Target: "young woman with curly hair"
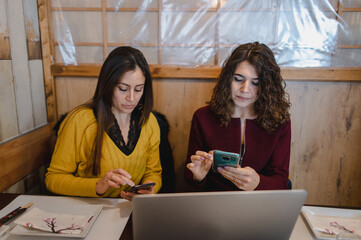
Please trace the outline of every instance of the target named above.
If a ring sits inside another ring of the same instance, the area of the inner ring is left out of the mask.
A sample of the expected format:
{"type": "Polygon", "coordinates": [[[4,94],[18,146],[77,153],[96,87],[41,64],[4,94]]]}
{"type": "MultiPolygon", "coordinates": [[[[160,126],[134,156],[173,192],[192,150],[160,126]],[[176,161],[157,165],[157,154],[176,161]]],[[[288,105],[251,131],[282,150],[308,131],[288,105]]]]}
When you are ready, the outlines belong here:
{"type": "Polygon", "coordinates": [[[279,67],[276,62],[272,51],[266,45],[255,42],[241,45],[236,48],[225,62],[222,69],[208,106],[198,109],[193,116],[188,148],[187,163],[185,170],[185,177],[188,182],[194,185],[203,185],[208,191],[225,190],[252,190],[287,189],[289,168],[291,133],[290,115],[288,111],[290,106],[288,96],[285,92],[285,83],[281,76],[279,67]],[[211,170],[213,162],[213,150],[219,150],[241,154],[241,164],[236,167],[219,167],[215,172],[211,170]]]}

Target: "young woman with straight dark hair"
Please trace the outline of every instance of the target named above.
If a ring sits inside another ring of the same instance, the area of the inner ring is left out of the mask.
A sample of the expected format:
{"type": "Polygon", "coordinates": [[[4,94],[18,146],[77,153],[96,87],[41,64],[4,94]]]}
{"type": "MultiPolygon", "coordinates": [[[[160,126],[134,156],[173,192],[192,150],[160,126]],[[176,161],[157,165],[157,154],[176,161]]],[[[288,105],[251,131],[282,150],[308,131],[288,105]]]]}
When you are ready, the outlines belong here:
{"type": "Polygon", "coordinates": [[[156,119],[151,112],[153,104],[152,81],[148,64],[142,53],[137,49],[125,46],[114,49],[109,55],[103,64],[100,72],[96,89],[92,101],[76,108],[67,116],[60,127],[57,140],[50,166],[46,175],[46,187],[53,193],[66,195],[95,197],[99,196],[110,197],[116,197],[120,196],[130,201],[135,194],[127,191],[133,185],[143,183],[156,183],[156,185],[145,190],[139,190],[138,193],[157,193],[161,186],[161,168],[159,154],[160,130],[156,119]]]}

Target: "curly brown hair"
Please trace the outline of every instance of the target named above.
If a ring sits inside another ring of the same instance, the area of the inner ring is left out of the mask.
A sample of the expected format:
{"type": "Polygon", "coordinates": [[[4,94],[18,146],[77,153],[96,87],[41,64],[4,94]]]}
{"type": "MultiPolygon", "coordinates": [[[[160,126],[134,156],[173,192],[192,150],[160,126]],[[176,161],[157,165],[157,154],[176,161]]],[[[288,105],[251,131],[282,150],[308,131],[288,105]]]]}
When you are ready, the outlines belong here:
{"type": "Polygon", "coordinates": [[[234,104],[231,93],[231,85],[234,73],[239,63],[247,61],[256,68],[259,79],[258,99],[254,104],[254,111],[257,116],[257,120],[261,127],[270,132],[274,131],[285,122],[290,120],[289,108],[290,108],[289,96],[285,91],[286,84],[280,73],[280,68],[276,62],[272,50],[264,44],[256,42],[239,45],[231,54],[224,63],[216,85],[213,92],[209,105],[213,112],[219,116],[221,121],[221,125],[227,126],[231,119],[234,109],[234,104]]]}

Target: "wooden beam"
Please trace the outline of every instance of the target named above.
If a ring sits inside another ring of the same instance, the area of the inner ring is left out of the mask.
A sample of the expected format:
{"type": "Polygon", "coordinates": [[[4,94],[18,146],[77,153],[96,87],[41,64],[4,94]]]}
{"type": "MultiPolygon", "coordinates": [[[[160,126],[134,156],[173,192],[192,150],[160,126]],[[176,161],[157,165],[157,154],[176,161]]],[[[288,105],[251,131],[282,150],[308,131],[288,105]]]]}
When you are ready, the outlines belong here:
{"type": "Polygon", "coordinates": [[[65,77],[98,77],[100,71],[101,65],[99,64],[80,64],[76,66],[72,65],[71,65],[56,64],[51,66],[51,72],[53,76],[58,77],[60,76],[65,77]]]}
{"type": "MultiPolygon", "coordinates": [[[[355,68],[281,68],[281,72],[284,79],[290,81],[333,81],[338,82],[338,81],[361,82],[361,67],[355,68]]],[[[190,79],[216,79],[220,72],[221,68],[216,66],[203,66],[191,68],[191,67],[178,66],[150,65],[151,74],[153,78],[167,78],[171,79],[175,78],[190,79]]],[[[83,64],[75,66],[71,65],[55,64],[51,66],[52,75],[56,77],[98,77],[101,66],[100,64],[83,64]]]]}
{"type": "Polygon", "coordinates": [[[344,81],[349,82],[361,82],[361,67],[355,68],[281,68],[282,77],[286,80],[297,81],[315,81],[336,82],[340,82],[344,81]]]}
{"type": "Polygon", "coordinates": [[[52,131],[49,125],[47,125],[15,139],[9,142],[0,145],[0,157],[1,161],[0,182],[0,193],[7,189],[20,180],[50,160],[51,152],[51,141],[52,131]]]}
{"type": "Polygon", "coordinates": [[[47,115],[48,121],[52,126],[57,120],[57,113],[55,101],[56,97],[55,94],[55,90],[54,79],[51,72],[50,67],[52,62],[51,55],[52,57],[51,50],[51,39],[49,33],[49,29],[48,6],[49,2],[46,0],[38,0],[39,21],[42,46],[43,68],[44,74],[45,91],[46,95],[47,115]]]}
{"type": "Polygon", "coordinates": [[[342,49],[360,49],[361,47],[361,45],[340,45],[338,46],[337,47],[337,48],[342,49]]]}
{"type": "MultiPolygon", "coordinates": [[[[80,11],[78,12],[84,11],[92,12],[91,11],[101,12],[103,8],[99,7],[52,7],[51,10],[54,11],[80,11]]],[[[156,8],[106,8],[105,10],[108,12],[135,12],[139,11],[152,12],[156,12],[159,10],[156,8]]]]}
{"type": "Polygon", "coordinates": [[[345,12],[361,12],[361,8],[343,8],[342,11],[345,12]]]}
{"type": "Polygon", "coordinates": [[[172,66],[150,65],[150,67],[151,73],[153,78],[166,78],[199,79],[214,79],[218,77],[220,70],[220,68],[216,66],[210,66],[194,67],[172,66]]]}

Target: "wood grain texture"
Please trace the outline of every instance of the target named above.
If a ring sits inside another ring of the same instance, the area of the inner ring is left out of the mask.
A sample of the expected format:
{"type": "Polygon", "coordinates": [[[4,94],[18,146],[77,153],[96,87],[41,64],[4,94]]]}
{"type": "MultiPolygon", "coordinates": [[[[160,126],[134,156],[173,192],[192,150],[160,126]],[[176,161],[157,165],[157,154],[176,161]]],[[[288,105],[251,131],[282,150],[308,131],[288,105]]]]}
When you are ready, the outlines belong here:
{"type": "Polygon", "coordinates": [[[216,82],[209,80],[180,80],[155,80],[154,82],[155,110],[165,115],[170,124],[169,140],[171,144],[175,161],[174,165],[176,174],[176,190],[181,192],[184,191],[194,191],[195,189],[184,182],[184,171],[186,158],[188,147],[188,140],[192,117],[195,110],[205,105],[210,100],[211,92],[216,82]]]}
{"type": "MultiPolygon", "coordinates": [[[[311,204],[361,207],[361,192],[359,186],[361,182],[361,150],[360,146],[361,140],[361,111],[359,107],[361,103],[361,84],[349,82],[317,82],[287,81],[287,91],[289,92],[292,104],[291,110],[292,128],[292,143],[290,175],[294,188],[302,188],[307,190],[309,195],[305,203],[311,204]]],[[[170,125],[169,139],[172,147],[175,163],[177,186],[177,191],[193,191],[194,189],[186,184],[183,178],[184,165],[186,158],[191,120],[194,111],[208,102],[216,81],[203,79],[154,79],[154,94],[155,104],[154,109],[166,115],[170,125]]],[[[59,114],[63,113],[91,98],[96,85],[96,78],[56,78],[58,97],[59,114]]]]}
{"type": "Polygon", "coordinates": [[[44,77],[45,95],[46,99],[47,119],[51,126],[57,121],[57,115],[55,103],[56,96],[55,89],[54,79],[51,73],[50,66],[52,62],[52,56],[54,56],[51,51],[52,48],[51,43],[51,39],[49,33],[50,29],[49,28],[49,21],[51,24],[51,18],[48,17],[48,7],[49,9],[48,3],[52,1],[38,0],[39,23],[40,27],[40,31],[42,46],[43,71],[44,77]]]}
{"type": "MultiPolygon", "coordinates": [[[[354,68],[281,68],[282,77],[290,81],[311,81],[334,82],[361,82],[361,67],[356,67],[354,68]]],[[[191,67],[164,65],[150,65],[151,74],[153,78],[180,79],[216,79],[220,72],[221,68],[216,66],[201,66],[193,68],[191,67]]],[[[101,64],[80,64],[76,66],[72,65],[56,64],[50,66],[53,76],[74,77],[96,77],[99,75],[101,64]]]]}
{"type": "Polygon", "coordinates": [[[30,88],[30,81],[27,49],[25,29],[22,0],[14,0],[12,1],[8,1],[8,21],[10,40],[10,44],[12,55],[12,63],[15,89],[17,115],[18,119],[19,132],[22,133],[28,132],[34,128],[33,110],[32,103],[32,98],[30,88]]]}
{"type": "Polygon", "coordinates": [[[10,46],[9,37],[4,35],[0,34],[0,60],[9,60],[11,59],[11,55],[10,46]]]}
{"type": "Polygon", "coordinates": [[[42,57],[41,50],[41,42],[39,41],[31,41],[27,40],[28,55],[28,59],[31,60],[41,60],[41,55],[42,57]]]}
{"type": "Polygon", "coordinates": [[[29,68],[31,84],[32,103],[33,107],[34,115],[34,124],[35,128],[38,127],[43,126],[47,124],[47,117],[45,97],[44,80],[43,75],[42,60],[29,60],[29,68]]]}
{"type": "Polygon", "coordinates": [[[361,179],[361,111],[360,107],[361,99],[361,84],[355,83],[322,83],[316,82],[310,83],[288,82],[287,90],[290,94],[292,105],[291,111],[292,121],[292,143],[290,177],[294,183],[294,188],[305,188],[309,194],[306,203],[313,204],[338,205],[361,206],[361,193],[360,189],[361,179]]]}
{"type": "Polygon", "coordinates": [[[8,29],[7,10],[5,2],[5,0],[0,0],[0,60],[7,60],[11,59],[11,55],[10,46],[8,29]]]}
{"type": "Polygon", "coordinates": [[[1,145],[0,146],[1,172],[0,170],[0,192],[2,192],[39,167],[50,160],[51,149],[50,141],[52,134],[51,128],[49,126],[45,126],[23,136],[1,145]]]}
{"type": "Polygon", "coordinates": [[[56,99],[59,116],[65,113],[70,111],[74,108],[89,101],[93,97],[96,87],[97,79],[93,78],[56,78],[55,84],[57,92],[57,99],[56,99]]]}
{"type": "Polygon", "coordinates": [[[11,60],[0,60],[0,120],[0,143],[8,140],[18,135],[19,131],[17,123],[17,113],[16,109],[14,87],[12,69],[12,65],[11,60]]]}
{"type": "Polygon", "coordinates": [[[38,17],[37,4],[37,0],[25,0],[27,1],[23,1],[24,9],[24,16],[26,31],[26,37],[28,53],[28,59],[31,60],[37,59],[41,59],[42,54],[41,53],[41,44],[40,39],[39,24],[38,17]]]}

